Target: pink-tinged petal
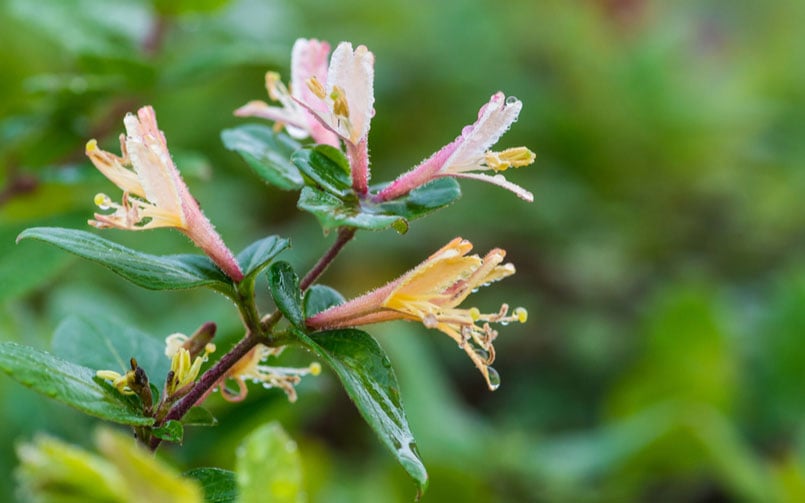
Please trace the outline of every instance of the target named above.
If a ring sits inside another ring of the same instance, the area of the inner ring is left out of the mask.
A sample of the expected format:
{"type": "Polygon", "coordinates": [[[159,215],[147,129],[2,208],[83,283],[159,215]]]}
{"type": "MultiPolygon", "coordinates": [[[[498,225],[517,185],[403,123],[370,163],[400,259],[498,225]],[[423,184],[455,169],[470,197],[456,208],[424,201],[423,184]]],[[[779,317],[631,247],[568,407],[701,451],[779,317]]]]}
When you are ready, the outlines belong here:
{"type": "Polygon", "coordinates": [[[234,116],[245,117],[257,117],[277,122],[283,124],[291,137],[298,139],[305,139],[308,135],[307,129],[308,125],[306,120],[306,116],[301,116],[297,113],[290,112],[285,108],[271,106],[262,101],[254,100],[239,108],[234,111],[234,116]]]}
{"type": "Polygon", "coordinates": [[[515,193],[518,197],[528,202],[533,202],[534,198],[533,194],[525,189],[509,181],[502,175],[490,175],[479,173],[454,173],[447,175],[439,175],[442,176],[452,176],[460,178],[465,178],[479,180],[493,184],[515,193]]]}
{"type": "Polygon", "coordinates": [[[489,148],[494,145],[516,120],[522,108],[522,102],[512,97],[507,100],[502,92],[498,92],[491,97],[490,101],[479,110],[478,119],[473,125],[465,127],[462,133],[457,147],[451,156],[446,161],[441,171],[461,171],[465,169],[478,169],[477,164],[489,148]]]}
{"type": "Polygon", "coordinates": [[[152,107],[143,107],[138,111],[138,115],[127,114],[124,120],[127,132],[126,143],[126,148],[134,169],[143,188],[147,199],[158,207],[170,213],[181,215],[183,224],[186,223],[183,213],[179,190],[179,184],[183,185],[178,172],[169,154],[164,137],[157,127],[155,114],[152,107]]]}
{"type": "Polygon", "coordinates": [[[327,78],[327,90],[331,93],[336,86],[343,90],[349,109],[349,126],[344,136],[354,144],[368,135],[371,119],[374,114],[374,97],[373,90],[374,68],[374,55],[363,45],[358,46],[354,51],[351,42],[341,42],[333,53],[327,78]]]}
{"type": "Polygon", "coordinates": [[[326,104],[315,97],[308,87],[307,80],[313,77],[322,82],[326,82],[328,71],[328,57],[330,50],[330,43],[313,39],[300,39],[295,42],[292,50],[291,63],[291,92],[293,96],[306,103],[310,103],[313,108],[321,113],[327,112],[326,104]]]}

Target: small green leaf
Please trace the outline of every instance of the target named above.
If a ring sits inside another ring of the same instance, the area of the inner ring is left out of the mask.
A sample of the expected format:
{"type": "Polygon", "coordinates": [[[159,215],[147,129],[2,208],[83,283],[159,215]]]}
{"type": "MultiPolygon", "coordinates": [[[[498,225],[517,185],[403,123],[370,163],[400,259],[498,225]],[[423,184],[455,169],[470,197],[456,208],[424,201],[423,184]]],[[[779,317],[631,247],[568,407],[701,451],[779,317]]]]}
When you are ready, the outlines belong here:
{"type": "Polygon", "coordinates": [[[278,423],[269,423],[260,427],[248,436],[237,450],[236,473],[241,503],[261,503],[269,501],[273,503],[302,503],[305,499],[302,483],[302,474],[301,461],[296,444],[285,432],[278,423]]]}
{"type": "Polygon", "coordinates": [[[71,406],[87,414],[114,422],[131,425],[150,425],[154,422],[153,418],[145,417],[129,402],[110,386],[104,386],[95,380],[95,370],[66,361],[51,354],[31,347],[10,342],[0,343],[0,369],[18,382],[42,394],[71,406]]]}
{"type": "Polygon", "coordinates": [[[303,328],[305,318],[303,310],[301,294],[299,286],[299,280],[289,263],[283,261],[272,264],[268,272],[268,281],[271,294],[274,301],[277,307],[291,324],[297,327],[303,328]]]}
{"type": "MultiPolygon", "coordinates": [[[[373,230],[393,228],[400,234],[407,232],[410,221],[423,217],[436,210],[448,206],[458,199],[461,194],[458,183],[453,178],[440,178],[412,191],[407,195],[398,199],[382,203],[373,203],[370,198],[361,201],[350,193],[345,196],[326,192],[313,187],[306,187],[301,191],[297,207],[315,215],[325,231],[342,226],[373,230]]],[[[371,189],[376,192],[378,186],[371,189]]]]}
{"type": "MultiPolygon", "coordinates": [[[[119,501],[154,502],[176,503],[201,501],[202,492],[195,480],[183,477],[172,467],[132,440],[129,436],[106,429],[99,429],[96,435],[96,443],[99,450],[120,475],[120,484],[118,489],[125,497],[119,501]]],[[[85,499],[77,501],[88,501],[85,499]]]]}
{"type": "Polygon", "coordinates": [[[370,230],[382,230],[397,225],[404,224],[404,219],[394,215],[373,214],[362,211],[359,201],[346,202],[333,195],[311,187],[305,187],[301,192],[297,204],[298,208],[312,213],[319,221],[325,231],[344,226],[370,230]]]}
{"type": "Polygon", "coordinates": [[[307,319],[331,307],[344,303],[345,299],[337,290],[325,285],[313,285],[305,292],[304,303],[304,312],[307,319]]]}
{"type": "Polygon", "coordinates": [[[169,16],[176,16],[191,13],[201,13],[210,12],[219,9],[230,2],[230,0],[151,0],[152,5],[159,14],[169,16]]]}
{"type": "Polygon", "coordinates": [[[183,425],[180,421],[174,420],[169,420],[164,424],[152,429],[152,434],[156,437],[166,441],[177,443],[181,443],[184,431],[183,425]]]}
{"type": "Polygon", "coordinates": [[[51,344],[54,354],[69,361],[91,368],[101,370],[112,370],[123,373],[130,369],[129,358],[136,358],[139,366],[145,370],[151,383],[163,384],[170,367],[170,360],[164,355],[165,345],[164,341],[134,328],[112,317],[88,317],[73,315],[63,320],[56,329],[51,344]]]}
{"type": "Polygon", "coordinates": [[[314,352],[332,368],[363,417],[412,478],[418,483],[420,493],[424,492],[428,483],[428,475],[417,450],[403,407],[395,374],[387,357],[375,340],[368,333],[354,329],[344,329],[316,333],[309,336],[299,331],[294,332],[302,343],[314,352]]]}
{"type": "Polygon", "coordinates": [[[319,188],[337,196],[343,196],[351,192],[352,183],[350,166],[348,160],[340,150],[328,145],[318,145],[312,148],[301,149],[294,153],[291,159],[306,179],[307,185],[313,184],[319,188]]]}
{"type": "Polygon", "coordinates": [[[238,254],[237,259],[244,273],[245,278],[253,277],[267,267],[274,258],[281,252],[290,247],[289,240],[275,236],[270,236],[259,240],[251,244],[238,254]]]}
{"type": "Polygon", "coordinates": [[[214,417],[210,411],[200,406],[196,406],[191,408],[182,418],[181,421],[184,426],[215,426],[218,424],[218,420],[214,417]]]}
{"type": "Polygon", "coordinates": [[[88,232],[74,229],[50,227],[38,227],[24,230],[17,238],[17,242],[26,239],[35,239],[49,243],[81,257],[103,265],[124,278],[139,286],[154,290],[170,290],[194,288],[204,286],[214,289],[230,297],[234,295],[231,280],[205,256],[189,254],[158,256],[136,251],[88,232]]]}
{"type": "Polygon", "coordinates": [[[439,178],[412,191],[404,197],[377,205],[375,210],[383,214],[397,215],[410,221],[424,216],[438,209],[448,206],[460,198],[461,194],[459,185],[454,178],[439,178]]]}
{"type": "Polygon", "coordinates": [[[202,488],[204,492],[204,501],[207,503],[236,503],[238,500],[238,490],[236,476],[234,472],[217,468],[196,468],[183,473],[184,477],[196,480],[202,488]]]}
{"type": "Polygon", "coordinates": [[[221,138],[226,148],[239,154],[262,180],[284,190],[298,190],[304,186],[304,180],[298,169],[291,161],[291,155],[302,147],[299,143],[284,134],[275,132],[268,126],[257,124],[247,124],[222,131],[221,138]]]}

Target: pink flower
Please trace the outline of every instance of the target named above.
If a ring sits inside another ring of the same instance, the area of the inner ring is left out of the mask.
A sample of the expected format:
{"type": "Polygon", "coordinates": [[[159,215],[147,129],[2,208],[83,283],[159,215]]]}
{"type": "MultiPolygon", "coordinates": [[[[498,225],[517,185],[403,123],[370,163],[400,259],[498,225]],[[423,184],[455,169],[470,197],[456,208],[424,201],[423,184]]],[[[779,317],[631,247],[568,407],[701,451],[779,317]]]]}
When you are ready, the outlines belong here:
{"type": "Polygon", "coordinates": [[[171,158],[164,135],[158,128],[153,108],[147,106],[138,110],[137,116],[128,113],[124,119],[127,134],[120,137],[122,157],[99,149],[96,140],[90,140],[86,146],[86,153],[98,170],[123,191],[122,204],[115,203],[106,194],[96,194],[95,204],[103,210],[115,210],[111,213],[96,213],[88,223],[98,228],[115,228],[135,231],[163,227],[173,227],[184,233],[200,248],[233,280],[240,281],[244,276],[236,260],[188,190],[171,158]]]}
{"type": "Polygon", "coordinates": [[[417,166],[401,176],[374,197],[376,202],[388,201],[402,196],[414,189],[437,178],[448,176],[481,180],[497,185],[513,192],[519,197],[529,202],[533,202],[533,194],[521,187],[505,179],[501,174],[491,175],[473,172],[477,171],[489,171],[500,172],[512,167],[528,166],[536,159],[534,153],[525,147],[516,147],[497,152],[489,150],[517,119],[523,103],[513,97],[506,98],[501,91],[491,97],[490,101],[481,108],[476,122],[464,128],[460,136],[417,166]]]}
{"type": "Polygon", "coordinates": [[[368,143],[367,139],[371,120],[374,114],[374,97],[373,90],[374,68],[374,56],[365,46],[361,45],[354,49],[351,43],[343,42],[338,45],[331,58],[325,85],[316,75],[307,80],[308,87],[312,94],[296,99],[316,117],[323,126],[344,140],[350,162],[354,189],[362,195],[368,192],[368,143]]]}
{"type": "Polygon", "coordinates": [[[312,78],[326,80],[328,73],[327,57],[331,46],[326,42],[313,39],[299,39],[294,43],[291,58],[291,75],[290,92],[281,81],[278,73],[269,71],[266,75],[266,86],[270,99],[277,102],[282,106],[271,106],[262,101],[252,101],[236,110],[235,115],[244,117],[251,116],[274,120],[279,128],[284,126],[290,136],[297,139],[312,138],[314,142],[339,147],[339,141],[337,136],[322,125],[314,115],[298,102],[309,103],[315,112],[326,113],[326,104],[317,102],[306,82],[312,78]]]}
{"type": "Polygon", "coordinates": [[[471,242],[459,238],[455,238],[411,271],[378,289],[317,314],[306,321],[308,327],[315,329],[335,329],[400,319],[421,322],[425,327],[438,329],[453,339],[467,354],[485,378],[490,389],[495,390],[499,384],[499,375],[491,366],[495,357],[493,342],[498,332],[490,327],[490,323],[526,322],[527,312],[522,308],[515,309],[512,315],[508,315],[509,306],[504,303],[496,313],[483,314],[476,307],[464,308],[458,307],[474,290],[515,273],[514,267],[511,263],[502,264],[506,251],[496,248],[482,258],[477,255],[467,255],[472,249],[471,242]]]}

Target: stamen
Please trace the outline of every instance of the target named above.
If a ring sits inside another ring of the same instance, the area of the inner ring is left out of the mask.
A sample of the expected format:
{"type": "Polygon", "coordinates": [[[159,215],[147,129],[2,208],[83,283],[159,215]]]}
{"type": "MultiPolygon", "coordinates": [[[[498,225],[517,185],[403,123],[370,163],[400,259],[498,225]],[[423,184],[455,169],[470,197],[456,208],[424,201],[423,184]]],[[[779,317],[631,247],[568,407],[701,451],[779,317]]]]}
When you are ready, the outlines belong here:
{"type": "MultiPolygon", "coordinates": [[[[280,94],[277,87],[282,85],[280,75],[276,72],[267,72],[265,78],[265,84],[270,98],[274,101],[280,101],[280,94]]],[[[280,92],[282,91],[280,88],[280,92]]]]}
{"type": "Polygon", "coordinates": [[[313,76],[306,81],[307,86],[314,95],[323,100],[326,96],[326,89],[317,78],[313,76]]]}
{"type": "Polygon", "coordinates": [[[529,165],[533,163],[535,159],[535,153],[525,147],[510,148],[500,152],[487,151],[485,155],[485,162],[487,166],[495,171],[504,171],[511,167],[521,167],[529,165]]]}
{"type": "Polygon", "coordinates": [[[331,94],[330,95],[331,99],[333,99],[333,110],[336,116],[347,118],[350,116],[349,108],[345,94],[343,89],[338,86],[334,86],[331,94]]]}
{"type": "Polygon", "coordinates": [[[107,195],[102,193],[97,193],[94,198],[94,204],[103,210],[107,210],[113,208],[114,204],[111,199],[107,195]]]}

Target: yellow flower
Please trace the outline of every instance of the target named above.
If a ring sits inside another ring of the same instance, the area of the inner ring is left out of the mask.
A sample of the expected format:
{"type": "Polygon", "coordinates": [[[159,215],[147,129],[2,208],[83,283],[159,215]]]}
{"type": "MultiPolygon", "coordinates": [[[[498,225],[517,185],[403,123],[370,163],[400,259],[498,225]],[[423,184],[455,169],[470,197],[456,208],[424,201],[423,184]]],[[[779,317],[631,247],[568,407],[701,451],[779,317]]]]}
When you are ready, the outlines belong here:
{"type": "Polygon", "coordinates": [[[458,307],[474,290],[515,273],[514,267],[511,263],[502,264],[505,254],[504,250],[495,248],[482,258],[477,255],[468,255],[472,248],[471,242],[456,238],[406,274],[381,288],[309,318],[306,323],[310,328],[319,329],[340,328],[400,319],[419,321],[426,327],[438,329],[449,336],[465,351],[484,377],[490,389],[495,390],[499,385],[499,375],[491,366],[495,357],[493,342],[498,333],[489,323],[526,322],[527,310],[518,307],[509,315],[509,306],[504,303],[496,313],[484,314],[474,307],[462,309],[458,307]]]}
{"type": "Polygon", "coordinates": [[[131,386],[135,378],[135,371],[128,371],[125,375],[111,370],[99,370],[95,373],[98,378],[110,381],[113,386],[122,394],[127,395],[132,395],[136,394],[131,386]]]}
{"type": "Polygon", "coordinates": [[[138,110],[137,116],[129,113],[124,119],[127,134],[120,137],[122,157],[99,149],[96,140],[90,140],[86,146],[86,153],[98,170],[123,191],[122,203],[116,203],[106,194],[95,195],[95,204],[102,210],[113,210],[112,213],[96,213],[88,223],[99,228],[115,228],[129,230],[142,230],[164,227],[176,228],[185,234],[200,248],[228,275],[235,281],[241,281],[243,274],[236,260],[190,193],[171,158],[164,135],[158,128],[153,107],[144,107],[138,110]]]}
{"type": "Polygon", "coordinates": [[[166,338],[166,348],[165,353],[171,360],[171,377],[166,384],[166,394],[169,396],[191,384],[196,380],[200,372],[202,364],[207,361],[209,355],[217,349],[213,343],[206,343],[204,347],[204,352],[194,357],[191,351],[188,347],[192,347],[192,339],[183,334],[177,333],[171,335],[166,338]]]}
{"type": "Polygon", "coordinates": [[[296,402],[297,396],[294,386],[300,382],[302,376],[309,374],[318,375],[321,370],[320,364],[316,362],[305,368],[276,367],[260,364],[269,357],[279,355],[283,348],[271,348],[258,344],[232,367],[224,377],[234,380],[238,386],[238,393],[232,393],[225,386],[221,386],[222,395],[227,401],[236,402],[243,400],[247,395],[248,391],[246,381],[250,380],[256,383],[261,383],[264,388],[280,388],[285,392],[290,402],[296,402]]]}

